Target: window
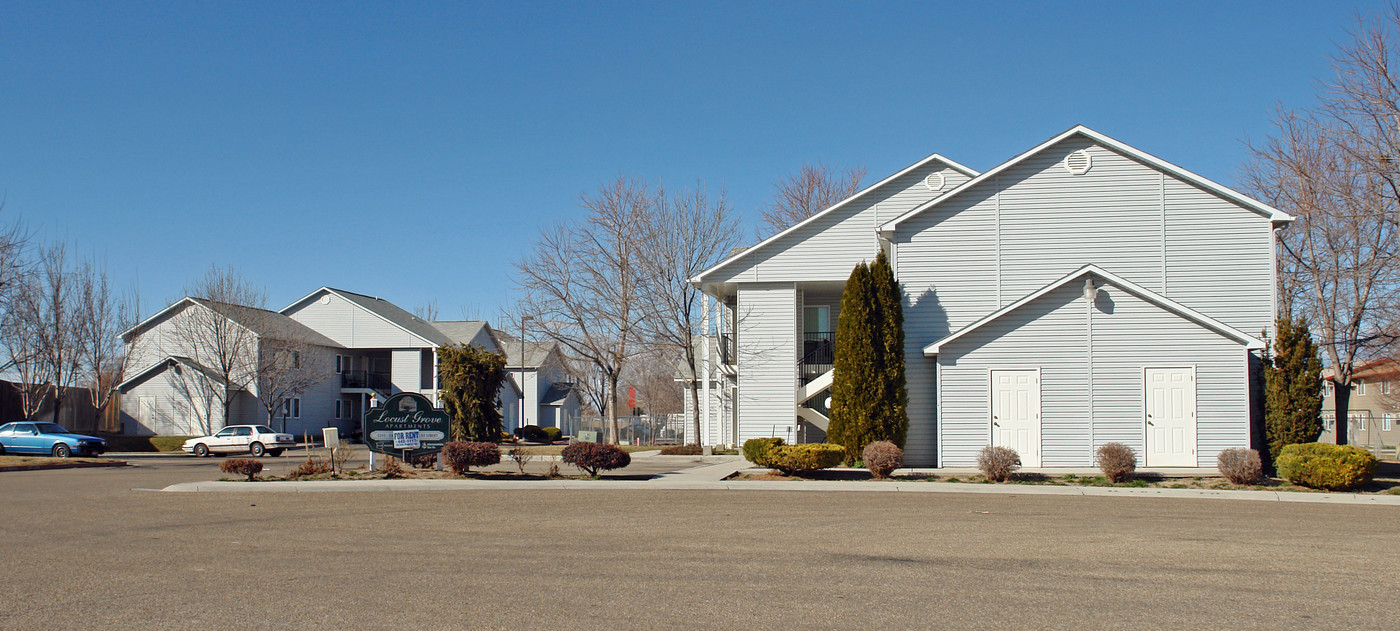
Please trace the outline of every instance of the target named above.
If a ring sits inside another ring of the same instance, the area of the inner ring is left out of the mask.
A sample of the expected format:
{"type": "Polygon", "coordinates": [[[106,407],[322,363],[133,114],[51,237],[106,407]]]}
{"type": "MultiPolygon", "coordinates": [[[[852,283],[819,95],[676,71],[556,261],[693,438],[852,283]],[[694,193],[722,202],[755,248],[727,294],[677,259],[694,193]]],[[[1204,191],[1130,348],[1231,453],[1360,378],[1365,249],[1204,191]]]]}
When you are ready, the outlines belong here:
{"type": "Polygon", "coordinates": [[[428,390],[434,388],[435,364],[435,352],[431,349],[422,349],[420,356],[420,390],[428,390]]]}
{"type": "Polygon", "coordinates": [[[1333,382],[1329,380],[1324,382],[1323,395],[1325,397],[1332,397],[1334,393],[1333,390],[1333,382]]]}
{"type": "Polygon", "coordinates": [[[1366,416],[1363,414],[1355,414],[1351,415],[1359,431],[1366,431],[1366,416]]]}
{"type": "Polygon", "coordinates": [[[335,419],[342,419],[343,405],[343,400],[336,400],[335,405],[335,419]]]}
{"type": "Polygon", "coordinates": [[[336,355],[335,360],[335,374],[341,374],[345,372],[343,362],[344,357],[340,355],[336,355]]]}
{"type": "Polygon", "coordinates": [[[219,431],[215,436],[218,437],[227,437],[235,435],[236,431],[236,428],[226,428],[219,431]]]}
{"type": "Polygon", "coordinates": [[[236,436],[252,436],[252,427],[236,427],[234,434],[236,436]]]}
{"type": "Polygon", "coordinates": [[[284,400],[283,413],[284,418],[300,419],[300,398],[290,398],[284,400]]]}
{"type": "MultiPolygon", "coordinates": [[[[1387,432],[1392,430],[1392,423],[1395,415],[1390,413],[1384,413],[1382,419],[1382,431],[1387,431],[1387,432]]],[[[1386,382],[1387,384],[1390,382],[1386,382]]]]}
{"type": "Polygon", "coordinates": [[[1363,396],[1366,394],[1365,387],[1365,382],[1361,380],[1358,380],[1353,383],[1353,391],[1355,395],[1359,396],[1363,396]]]}
{"type": "Polygon", "coordinates": [[[1389,380],[1385,380],[1380,383],[1381,394],[1387,395],[1391,394],[1392,386],[1392,382],[1389,380]]]}

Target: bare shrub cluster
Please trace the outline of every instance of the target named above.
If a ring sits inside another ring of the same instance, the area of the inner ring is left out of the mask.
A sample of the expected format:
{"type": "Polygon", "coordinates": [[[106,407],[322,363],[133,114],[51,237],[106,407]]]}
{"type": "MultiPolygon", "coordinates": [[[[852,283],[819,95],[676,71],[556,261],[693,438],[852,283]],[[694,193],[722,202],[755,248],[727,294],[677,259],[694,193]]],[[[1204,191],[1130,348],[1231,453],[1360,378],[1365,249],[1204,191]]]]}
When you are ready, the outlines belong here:
{"type": "Polygon", "coordinates": [[[981,450],[978,455],[978,468],[988,480],[1001,483],[1009,481],[1022,464],[1019,455],[1015,450],[1008,447],[988,445],[981,450]]]}

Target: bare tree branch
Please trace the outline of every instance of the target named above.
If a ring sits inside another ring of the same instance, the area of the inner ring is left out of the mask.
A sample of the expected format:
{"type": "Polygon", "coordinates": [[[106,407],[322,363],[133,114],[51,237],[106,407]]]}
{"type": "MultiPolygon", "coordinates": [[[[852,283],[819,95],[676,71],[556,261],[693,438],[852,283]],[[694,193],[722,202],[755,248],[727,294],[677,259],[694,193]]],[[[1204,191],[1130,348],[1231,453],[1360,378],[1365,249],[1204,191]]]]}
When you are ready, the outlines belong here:
{"type": "Polygon", "coordinates": [[[804,164],[798,173],[776,182],[774,195],[768,206],[761,210],[757,237],[762,238],[773,235],[834,205],[859,191],[861,181],[865,175],[865,167],[856,167],[838,175],[823,164],[804,164]]]}

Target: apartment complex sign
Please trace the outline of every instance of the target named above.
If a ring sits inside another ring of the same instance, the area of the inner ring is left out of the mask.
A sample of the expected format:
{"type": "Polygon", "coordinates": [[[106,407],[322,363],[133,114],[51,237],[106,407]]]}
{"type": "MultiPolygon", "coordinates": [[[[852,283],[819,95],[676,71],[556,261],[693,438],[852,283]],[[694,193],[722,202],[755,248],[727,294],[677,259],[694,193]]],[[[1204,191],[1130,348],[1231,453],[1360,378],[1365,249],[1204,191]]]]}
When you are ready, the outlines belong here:
{"type": "Polygon", "coordinates": [[[366,444],[371,451],[398,457],[414,457],[439,452],[450,434],[451,420],[450,415],[442,409],[434,408],[430,400],[420,394],[406,392],[393,395],[386,400],[383,406],[370,409],[364,416],[366,444]],[[401,448],[395,445],[404,445],[411,432],[416,432],[417,446],[413,448],[401,448]]]}

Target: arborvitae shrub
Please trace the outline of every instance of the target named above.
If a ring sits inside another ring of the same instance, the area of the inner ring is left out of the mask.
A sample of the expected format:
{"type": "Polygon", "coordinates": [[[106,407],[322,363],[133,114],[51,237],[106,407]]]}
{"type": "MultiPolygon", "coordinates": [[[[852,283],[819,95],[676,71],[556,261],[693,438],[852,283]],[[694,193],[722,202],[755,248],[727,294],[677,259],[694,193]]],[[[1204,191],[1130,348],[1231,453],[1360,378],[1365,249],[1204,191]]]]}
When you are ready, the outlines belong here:
{"type": "Polygon", "coordinates": [[[1217,459],[1218,470],[1226,479],[1235,484],[1245,485],[1259,482],[1263,476],[1262,461],[1258,452],[1254,450],[1245,448],[1229,448],[1220,452],[1217,459]]]}
{"type": "Polygon", "coordinates": [[[703,448],[699,445],[678,445],[661,448],[660,455],[703,455],[703,448]]]}
{"type": "Polygon", "coordinates": [[[236,458],[223,461],[220,466],[221,470],[226,473],[242,475],[246,475],[249,481],[254,481],[256,475],[263,470],[263,465],[260,461],[253,459],[236,458]]]}
{"type": "Polygon", "coordinates": [[[1008,481],[1021,466],[1019,455],[1014,449],[1008,447],[988,445],[981,450],[978,455],[978,468],[988,480],[1001,483],[1008,481]]]}
{"type": "Polygon", "coordinates": [[[546,440],[550,442],[561,440],[563,435],[562,430],[556,427],[544,427],[540,430],[546,435],[546,440]]]}
{"type": "Polygon", "coordinates": [[[1326,443],[1290,444],[1283,447],[1277,461],[1278,473],[1296,485],[1329,490],[1351,490],[1366,485],[1372,480],[1378,461],[1369,451],[1353,445],[1340,446],[1326,443]]]}
{"type": "Polygon", "coordinates": [[[781,445],[770,448],[763,457],[767,462],[766,466],[776,469],[785,475],[800,474],[833,467],[842,463],[847,458],[847,450],[845,446],[829,444],[800,444],[798,445],[781,445]]]}
{"type": "Polygon", "coordinates": [[[766,459],[767,453],[774,447],[784,445],[783,438],[760,438],[750,439],[745,442],[742,449],[744,457],[750,462],[761,467],[766,466],[770,466],[766,459]]]}
{"type": "Polygon", "coordinates": [[[561,460],[578,468],[592,476],[597,476],[599,471],[613,470],[625,467],[630,464],[630,456],[626,451],[615,445],[580,442],[572,444],[564,448],[561,453],[561,460]]]}
{"type": "Polygon", "coordinates": [[[445,408],[452,419],[452,438],[457,441],[494,441],[499,438],[502,428],[501,412],[497,406],[498,394],[506,378],[504,369],[506,361],[504,355],[490,352],[475,346],[458,344],[439,347],[437,351],[438,363],[439,393],[445,408]]]}
{"type": "Polygon", "coordinates": [[[875,441],[866,446],[862,453],[862,460],[873,476],[878,479],[885,479],[895,470],[903,465],[903,451],[891,441],[875,441]]]}
{"type": "Polygon", "coordinates": [[[470,468],[474,466],[480,467],[494,465],[500,463],[500,455],[499,446],[494,443],[484,442],[475,442],[457,441],[447,443],[442,447],[441,454],[444,461],[456,475],[462,475],[470,472],[470,468]]]}
{"type": "Polygon", "coordinates": [[[1137,462],[1135,452],[1128,446],[1122,443],[1112,442],[1102,445],[1096,452],[1098,464],[1104,475],[1113,483],[1123,483],[1132,479],[1136,470],[1137,462]]]}
{"type": "Polygon", "coordinates": [[[1305,318],[1295,320],[1287,317],[1279,317],[1276,322],[1276,336],[1264,358],[1265,420],[1266,452],[1264,466],[1273,465],[1286,445],[1315,442],[1323,430],[1320,415],[1322,400],[1321,359],[1305,318]]]}

